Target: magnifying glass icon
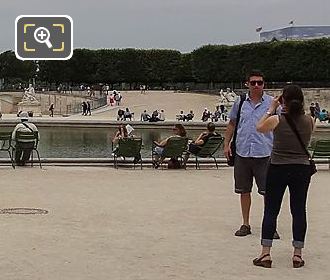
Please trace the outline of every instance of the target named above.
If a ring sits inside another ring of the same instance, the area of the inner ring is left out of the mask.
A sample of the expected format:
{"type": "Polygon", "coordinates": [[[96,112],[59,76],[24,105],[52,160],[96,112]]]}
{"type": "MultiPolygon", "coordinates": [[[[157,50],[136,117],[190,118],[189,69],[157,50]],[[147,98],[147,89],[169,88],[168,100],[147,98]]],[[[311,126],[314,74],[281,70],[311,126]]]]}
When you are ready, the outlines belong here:
{"type": "Polygon", "coordinates": [[[39,43],[44,43],[46,44],[48,48],[52,48],[52,45],[49,39],[50,37],[50,33],[48,29],[44,27],[38,27],[34,32],[34,39],[39,43]]]}

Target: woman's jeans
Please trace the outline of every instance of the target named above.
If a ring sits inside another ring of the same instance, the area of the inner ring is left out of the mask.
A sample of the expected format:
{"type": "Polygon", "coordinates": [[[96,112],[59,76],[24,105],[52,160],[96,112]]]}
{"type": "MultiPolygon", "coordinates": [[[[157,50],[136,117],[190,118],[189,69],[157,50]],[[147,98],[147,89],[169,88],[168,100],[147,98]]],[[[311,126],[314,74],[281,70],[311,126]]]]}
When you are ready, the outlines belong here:
{"type": "Polygon", "coordinates": [[[308,189],[310,182],[310,166],[299,164],[288,164],[280,165],[270,164],[267,175],[264,216],[262,226],[262,235],[261,244],[268,247],[272,246],[273,237],[277,224],[277,217],[280,211],[283,197],[287,186],[289,187],[290,199],[290,207],[292,218],[293,241],[292,243],[295,248],[303,248],[307,226],[306,215],[306,204],[308,189]]]}

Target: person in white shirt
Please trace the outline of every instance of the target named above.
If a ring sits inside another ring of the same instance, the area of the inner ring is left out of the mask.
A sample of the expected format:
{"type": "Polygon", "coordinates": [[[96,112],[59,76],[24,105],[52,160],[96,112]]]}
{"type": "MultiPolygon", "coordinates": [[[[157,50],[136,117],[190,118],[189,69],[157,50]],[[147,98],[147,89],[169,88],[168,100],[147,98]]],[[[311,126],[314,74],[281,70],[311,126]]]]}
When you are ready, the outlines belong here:
{"type": "MultiPolygon", "coordinates": [[[[12,140],[14,141],[15,145],[15,160],[16,164],[20,166],[24,166],[29,159],[30,159],[31,153],[35,144],[35,141],[27,141],[29,142],[23,141],[16,141],[16,133],[19,132],[38,132],[37,128],[33,123],[29,122],[29,117],[27,112],[22,112],[19,114],[20,120],[21,118],[21,123],[17,124],[12,133],[12,140]]],[[[38,133],[38,140],[40,139],[40,135],[38,133]]]]}

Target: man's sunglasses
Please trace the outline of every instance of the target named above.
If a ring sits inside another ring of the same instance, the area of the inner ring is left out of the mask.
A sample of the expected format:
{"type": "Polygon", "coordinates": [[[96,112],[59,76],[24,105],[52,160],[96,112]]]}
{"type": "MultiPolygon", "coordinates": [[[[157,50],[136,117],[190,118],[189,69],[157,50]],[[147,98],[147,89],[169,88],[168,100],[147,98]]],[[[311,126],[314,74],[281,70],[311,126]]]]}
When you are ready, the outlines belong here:
{"type": "Polygon", "coordinates": [[[249,82],[252,86],[256,86],[256,85],[260,86],[264,84],[264,83],[265,82],[260,80],[256,81],[253,80],[249,82]]]}

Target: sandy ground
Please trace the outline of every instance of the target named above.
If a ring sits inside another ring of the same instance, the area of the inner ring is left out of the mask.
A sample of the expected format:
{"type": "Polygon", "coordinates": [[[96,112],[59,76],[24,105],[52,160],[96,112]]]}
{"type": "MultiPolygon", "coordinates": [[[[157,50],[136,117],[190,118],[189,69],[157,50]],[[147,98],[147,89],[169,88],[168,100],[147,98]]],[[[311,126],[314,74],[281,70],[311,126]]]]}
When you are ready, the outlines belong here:
{"type": "MultiPolygon", "coordinates": [[[[145,94],[141,94],[140,91],[121,91],[123,98],[120,106],[109,106],[94,110],[92,112],[92,116],[82,116],[81,113],[67,117],[63,117],[59,115],[54,115],[54,118],[49,117],[46,113],[42,117],[42,119],[85,119],[116,120],[117,114],[119,108],[124,109],[129,108],[131,112],[134,112],[136,121],[140,121],[141,114],[145,109],[150,115],[156,108],[159,112],[162,108],[165,113],[166,120],[172,121],[176,121],[176,116],[182,109],[186,115],[191,109],[195,114],[194,121],[201,121],[201,117],[204,110],[206,108],[212,112],[215,112],[215,107],[219,102],[219,96],[206,94],[188,93],[190,92],[179,93],[171,91],[149,91],[145,94]]],[[[8,119],[17,118],[16,114],[3,114],[3,120],[8,119]]]]}
{"type": "MultiPolygon", "coordinates": [[[[121,106],[110,106],[106,109],[98,110],[96,112],[92,112],[91,118],[116,120],[116,118],[119,107],[123,109],[127,107],[135,114],[135,120],[140,120],[141,113],[145,110],[150,114],[155,110],[159,110],[163,109],[167,120],[175,120],[177,114],[179,114],[182,109],[186,115],[190,110],[194,110],[195,116],[194,121],[200,121],[203,112],[206,107],[212,112],[215,112],[215,107],[219,102],[219,96],[205,94],[183,93],[178,93],[171,91],[149,91],[143,95],[138,91],[121,91],[123,98],[121,106]]],[[[71,116],[72,119],[80,118],[80,116],[71,116]]]]}
{"type": "Polygon", "coordinates": [[[279,220],[279,231],[282,239],[275,242],[273,252],[273,268],[269,270],[252,266],[252,260],[259,252],[262,199],[254,192],[251,220],[253,234],[243,238],[235,237],[233,233],[241,223],[238,196],[232,192],[232,168],[223,168],[216,170],[142,170],[115,169],[103,167],[51,167],[47,166],[43,169],[27,167],[13,170],[9,167],[0,166],[1,188],[0,208],[26,207],[47,209],[50,213],[46,215],[0,215],[1,223],[0,263],[1,279],[46,279],[50,280],[83,279],[183,279],[187,280],[214,279],[310,279],[324,280],[330,278],[329,258],[330,252],[330,234],[327,223],[330,210],[329,189],[330,171],[320,171],[314,176],[309,195],[308,212],[309,227],[307,235],[305,255],[306,267],[297,270],[291,269],[291,223],[288,208],[288,197],[286,197],[279,220]]]}

